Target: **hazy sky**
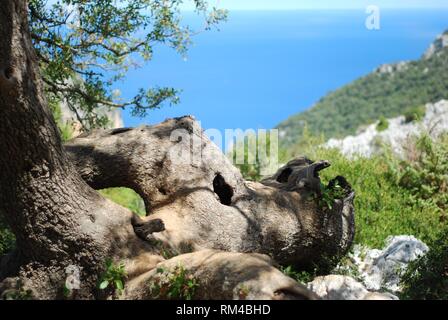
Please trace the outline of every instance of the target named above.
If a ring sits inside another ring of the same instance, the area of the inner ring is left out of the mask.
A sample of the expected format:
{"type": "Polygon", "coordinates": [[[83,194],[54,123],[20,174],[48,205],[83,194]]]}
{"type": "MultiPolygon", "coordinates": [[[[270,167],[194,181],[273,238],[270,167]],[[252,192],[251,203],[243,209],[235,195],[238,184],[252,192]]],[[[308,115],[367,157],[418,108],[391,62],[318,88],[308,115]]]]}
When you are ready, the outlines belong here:
{"type": "Polygon", "coordinates": [[[219,7],[221,7],[232,10],[281,10],[304,9],[347,9],[352,8],[354,9],[365,8],[369,5],[376,5],[382,8],[448,8],[448,0],[366,0],[284,0],[211,0],[209,1],[212,5],[218,3],[219,7]]]}
{"type": "MultiPolygon", "coordinates": [[[[219,7],[231,10],[282,10],[305,9],[363,9],[370,5],[376,5],[382,8],[448,8],[448,0],[207,0],[211,5],[215,5],[219,7]]],[[[193,1],[191,0],[185,0],[183,6],[186,11],[194,8],[193,1]]],[[[56,3],[59,0],[47,0],[48,4],[56,3]]]]}

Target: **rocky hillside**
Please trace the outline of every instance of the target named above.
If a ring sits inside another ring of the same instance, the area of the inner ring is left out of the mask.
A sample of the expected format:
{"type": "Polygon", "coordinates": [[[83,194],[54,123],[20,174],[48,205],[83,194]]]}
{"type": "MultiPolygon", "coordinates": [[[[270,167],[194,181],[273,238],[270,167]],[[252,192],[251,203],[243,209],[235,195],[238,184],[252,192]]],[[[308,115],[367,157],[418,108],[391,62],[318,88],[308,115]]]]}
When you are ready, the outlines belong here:
{"type": "Polygon", "coordinates": [[[331,148],[339,148],[343,154],[350,157],[355,155],[359,155],[368,157],[380,150],[383,144],[390,146],[393,152],[398,155],[402,155],[404,152],[409,140],[422,133],[427,133],[434,138],[443,132],[448,132],[448,100],[443,100],[434,104],[426,104],[424,117],[420,120],[409,121],[405,116],[400,116],[395,118],[379,121],[371,125],[355,136],[348,136],[342,139],[330,139],[325,146],[331,148]]]}
{"type": "Polygon", "coordinates": [[[390,118],[399,116],[417,107],[421,107],[427,103],[433,103],[448,98],[448,30],[435,40],[420,60],[380,66],[373,72],[327,95],[305,112],[295,115],[278,125],[282,139],[281,143],[284,147],[288,147],[297,142],[302,133],[305,122],[310,132],[316,134],[324,134],[326,138],[340,138],[356,133],[358,128],[374,123],[382,117],[390,118]]]}

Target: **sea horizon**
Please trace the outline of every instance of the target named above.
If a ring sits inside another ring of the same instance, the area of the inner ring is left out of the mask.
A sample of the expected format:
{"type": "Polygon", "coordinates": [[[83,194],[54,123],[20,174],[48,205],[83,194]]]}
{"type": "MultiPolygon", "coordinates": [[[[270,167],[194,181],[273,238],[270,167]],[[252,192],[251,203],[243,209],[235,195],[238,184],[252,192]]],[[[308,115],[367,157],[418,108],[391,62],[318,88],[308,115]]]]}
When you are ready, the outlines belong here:
{"type": "MultiPolygon", "coordinates": [[[[373,71],[382,64],[419,59],[437,35],[448,29],[446,18],[448,9],[396,9],[392,8],[381,10],[381,30],[368,30],[365,26],[366,13],[362,9],[350,9],[252,10],[230,10],[228,21],[219,25],[220,30],[201,33],[195,38],[186,59],[172,50],[161,46],[155,47],[153,60],[141,69],[131,70],[126,79],[115,86],[123,93],[123,97],[131,97],[140,86],[170,86],[182,90],[180,104],[152,111],[145,119],[132,117],[127,109],[122,113],[126,127],[157,123],[165,119],[189,114],[194,115],[206,129],[211,128],[220,130],[237,128],[270,129],[289,117],[310,107],[327,94],[373,71]]],[[[185,21],[200,27],[201,23],[190,14],[185,14],[185,21]]]]}

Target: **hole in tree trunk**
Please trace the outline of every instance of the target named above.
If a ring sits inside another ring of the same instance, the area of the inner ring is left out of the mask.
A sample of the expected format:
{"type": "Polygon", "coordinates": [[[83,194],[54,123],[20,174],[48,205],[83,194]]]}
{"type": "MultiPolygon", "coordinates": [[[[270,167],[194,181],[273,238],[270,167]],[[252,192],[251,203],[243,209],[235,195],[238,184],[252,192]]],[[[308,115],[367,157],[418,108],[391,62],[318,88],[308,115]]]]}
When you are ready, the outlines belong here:
{"type": "Polygon", "coordinates": [[[214,191],[218,196],[222,204],[229,206],[231,205],[231,201],[233,194],[233,188],[228,184],[226,182],[222,175],[218,173],[214,179],[213,182],[213,187],[214,191]]]}
{"type": "Polygon", "coordinates": [[[289,176],[291,175],[292,171],[292,169],[290,168],[285,168],[287,169],[283,170],[277,178],[277,181],[281,183],[285,183],[288,182],[289,176]]]}
{"type": "Polygon", "coordinates": [[[133,128],[116,128],[118,129],[114,129],[111,131],[111,135],[115,135],[127,132],[133,130],[133,128]]]}
{"type": "Polygon", "coordinates": [[[13,69],[11,67],[7,67],[4,71],[4,75],[8,80],[12,78],[13,74],[13,69]]]}

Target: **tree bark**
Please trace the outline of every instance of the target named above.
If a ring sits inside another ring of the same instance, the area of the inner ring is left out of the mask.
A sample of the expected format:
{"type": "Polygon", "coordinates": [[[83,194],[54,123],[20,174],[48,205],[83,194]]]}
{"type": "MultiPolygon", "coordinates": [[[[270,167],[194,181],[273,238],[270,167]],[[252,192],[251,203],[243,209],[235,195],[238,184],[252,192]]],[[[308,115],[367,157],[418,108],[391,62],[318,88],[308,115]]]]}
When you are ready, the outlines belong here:
{"type": "Polygon", "coordinates": [[[142,246],[129,247],[139,242],[129,240],[136,238],[131,225],[132,213],[102,198],[83,181],[68,160],[63,150],[57,127],[47,106],[37,64],[37,60],[31,43],[27,21],[27,2],[10,0],[1,2],[0,11],[0,145],[2,152],[0,163],[2,170],[0,176],[0,210],[17,238],[17,250],[1,262],[0,279],[9,276],[20,276],[27,279],[27,285],[39,298],[51,298],[57,296],[63,287],[65,278],[65,268],[71,264],[81,268],[82,286],[79,297],[93,298],[96,278],[101,271],[106,258],[110,256],[124,256],[126,252],[132,253],[145,247],[142,240],[142,246]]]}
{"type": "Polygon", "coordinates": [[[124,294],[127,299],[166,299],[171,285],[169,278],[179,272],[179,265],[186,270],[185,276],[195,280],[199,288],[191,292],[193,299],[210,300],[229,300],[233,299],[248,300],[315,300],[319,298],[304,286],[291,279],[275,268],[271,259],[265,255],[224,252],[213,250],[203,250],[192,253],[180,255],[159,264],[154,269],[135,278],[128,283],[124,294]],[[153,289],[156,284],[158,290],[153,289]]]}

